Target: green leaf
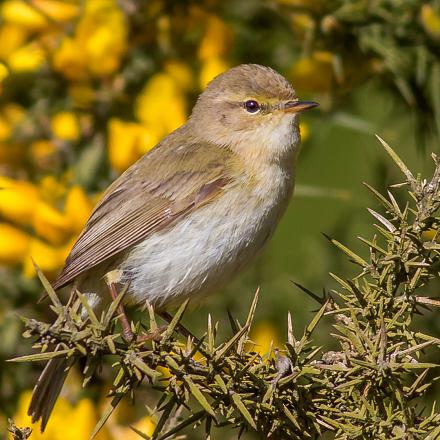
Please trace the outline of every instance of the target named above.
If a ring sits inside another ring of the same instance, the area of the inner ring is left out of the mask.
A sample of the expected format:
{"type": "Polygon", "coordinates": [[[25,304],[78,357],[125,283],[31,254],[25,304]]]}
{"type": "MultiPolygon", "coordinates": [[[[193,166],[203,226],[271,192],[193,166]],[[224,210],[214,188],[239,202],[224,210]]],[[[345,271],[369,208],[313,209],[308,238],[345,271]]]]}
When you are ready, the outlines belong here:
{"type": "Polygon", "coordinates": [[[194,383],[190,378],[185,376],[184,379],[185,382],[188,386],[193,396],[205,410],[207,412],[215,419],[216,419],[216,415],[214,410],[206,399],[202,392],[200,390],[194,383]]]}
{"type": "Polygon", "coordinates": [[[255,315],[256,309],[258,303],[259,293],[259,288],[257,288],[256,292],[255,292],[253,300],[251,304],[245,325],[246,329],[246,330],[241,337],[238,343],[237,353],[242,354],[243,349],[248,337],[249,332],[255,315]]]}
{"type": "Polygon", "coordinates": [[[114,411],[124,395],[120,394],[115,396],[112,400],[110,404],[104,412],[95,427],[90,437],[90,440],[93,440],[102,428],[113,412],[114,411]]]}
{"type": "Polygon", "coordinates": [[[338,241],[324,234],[325,237],[333,244],[341,250],[348,256],[356,263],[365,268],[368,267],[368,263],[363,259],[338,241]]]}
{"type": "Polygon", "coordinates": [[[233,393],[232,395],[232,399],[235,405],[240,412],[244,417],[251,427],[255,430],[257,430],[257,427],[250,413],[246,407],[243,403],[238,393],[233,393]]]}
{"type": "Polygon", "coordinates": [[[175,315],[174,316],[171,322],[168,326],[165,332],[163,333],[161,341],[162,344],[168,341],[171,337],[175,329],[179,323],[188,305],[189,301],[189,299],[188,299],[184,301],[184,302],[179,308],[175,315]]]}
{"type": "Polygon", "coordinates": [[[394,151],[380,136],[376,134],[376,137],[380,142],[390,156],[400,169],[405,176],[407,180],[411,185],[412,187],[416,182],[416,180],[411,172],[400,158],[394,151]]]}
{"type": "Polygon", "coordinates": [[[69,349],[64,349],[66,350],[61,350],[54,352],[47,352],[30,355],[27,355],[7,360],[7,362],[26,362],[47,361],[53,359],[64,357],[70,352],[73,350],[69,349]]]}
{"type": "Polygon", "coordinates": [[[32,262],[38,277],[44,288],[47,294],[56,308],[61,308],[62,304],[58,297],[58,296],[50,283],[42,272],[39,268],[34,260],[32,258],[32,262]]]}

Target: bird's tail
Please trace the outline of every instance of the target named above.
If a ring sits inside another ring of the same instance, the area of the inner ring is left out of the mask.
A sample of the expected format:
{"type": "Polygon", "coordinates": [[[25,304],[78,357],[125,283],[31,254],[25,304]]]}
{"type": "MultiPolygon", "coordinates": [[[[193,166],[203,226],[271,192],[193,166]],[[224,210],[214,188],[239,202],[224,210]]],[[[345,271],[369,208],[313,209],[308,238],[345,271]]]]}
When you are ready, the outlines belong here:
{"type": "Polygon", "coordinates": [[[36,384],[33,391],[32,397],[28,411],[28,415],[32,417],[32,422],[34,423],[41,419],[41,432],[43,432],[46,426],[57,399],[60,393],[68,373],[73,363],[71,359],[51,359],[47,363],[36,384]]]}

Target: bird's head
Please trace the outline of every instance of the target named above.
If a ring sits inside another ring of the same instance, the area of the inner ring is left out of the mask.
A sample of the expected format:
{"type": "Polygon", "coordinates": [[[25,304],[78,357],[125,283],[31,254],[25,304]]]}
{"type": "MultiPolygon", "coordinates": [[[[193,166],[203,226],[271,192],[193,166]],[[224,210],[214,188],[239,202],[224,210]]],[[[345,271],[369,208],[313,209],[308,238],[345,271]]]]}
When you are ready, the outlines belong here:
{"type": "Polygon", "coordinates": [[[210,82],[206,89],[200,96],[193,110],[190,122],[197,134],[208,141],[228,146],[235,149],[252,149],[271,154],[278,155],[286,151],[295,149],[299,141],[298,114],[303,111],[318,106],[316,102],[299,101],[295,91],[290,83],[281,75],[269,67],[253,64],[244,64],[233,68],[218,76],[210,82]]]}

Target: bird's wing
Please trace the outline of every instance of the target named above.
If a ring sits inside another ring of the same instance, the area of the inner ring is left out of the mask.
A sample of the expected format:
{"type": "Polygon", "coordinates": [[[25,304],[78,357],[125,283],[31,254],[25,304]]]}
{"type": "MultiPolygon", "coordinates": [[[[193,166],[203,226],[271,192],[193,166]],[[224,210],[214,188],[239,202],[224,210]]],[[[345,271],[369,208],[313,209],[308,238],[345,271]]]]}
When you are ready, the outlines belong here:
{"type": "Polygon", "coordinates": [[[179,145],[171,136],[166,143],[161,143],[118,178],[108,189],[90,217],[82,233],[75,244],[60,275],[53,285],[55,290],[68,285],[79,275],[144,239],[151,234],[162,230],[200,206],[220,196],[226,186],[233,185],[242,168],[235,154],[228,149],[205,143],[194,143],[187,145],[179,145]]]}

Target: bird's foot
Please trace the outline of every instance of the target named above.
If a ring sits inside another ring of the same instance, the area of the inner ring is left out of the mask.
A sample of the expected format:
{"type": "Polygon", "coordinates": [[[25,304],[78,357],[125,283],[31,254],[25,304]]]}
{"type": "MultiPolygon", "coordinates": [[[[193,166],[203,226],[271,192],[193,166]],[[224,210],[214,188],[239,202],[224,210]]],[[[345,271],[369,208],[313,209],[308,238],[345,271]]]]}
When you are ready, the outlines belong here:
{"type": "MultiPolygon", "coordinates": [[[[132,330],[131,326],[124,309],[122,302],[120,302],[117,309],[119,316],[119,320],[121,324],[122,328],[122,333],[123,337],[126,341],[130,343],[134,340],[134,334],[132,330]]],[[[116,283],[120,281],[121,271],[116,270],[110,272],[105,276],[106,280],[112,300],[115,301],[118,296],[118,293],[116,287],[116,283]]]]}

